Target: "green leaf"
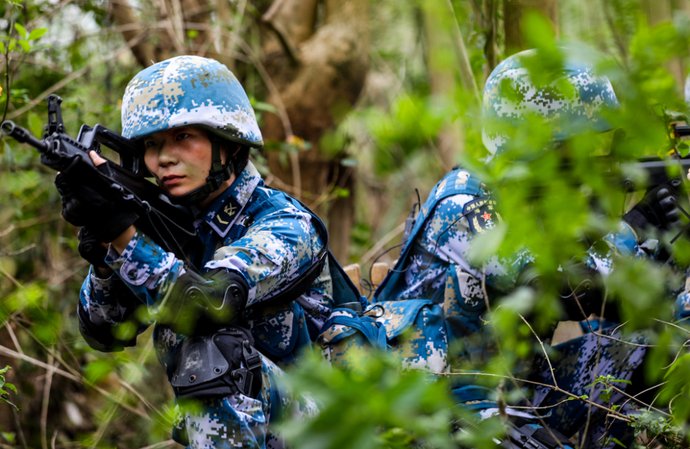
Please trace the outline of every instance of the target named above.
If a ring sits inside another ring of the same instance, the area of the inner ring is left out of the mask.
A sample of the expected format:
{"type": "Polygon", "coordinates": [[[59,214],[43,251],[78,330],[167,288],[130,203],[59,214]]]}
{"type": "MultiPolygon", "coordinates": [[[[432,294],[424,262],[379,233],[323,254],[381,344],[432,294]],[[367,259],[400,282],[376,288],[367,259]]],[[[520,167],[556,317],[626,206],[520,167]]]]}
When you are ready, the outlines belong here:
{"type": "Polygon", "coordinates": [[[113,365],[113,360],[109,359],[98,359],[100,360],[95,360],[87,364],[84,368],[84,374],[87,379],[92,383],[96,383],[103,379],[114,370],[113,365]]]}
{"type": "Polygon", "coordinates": [[[530,11],[524,15],[521,28],[526,41],[528,44],[528,48],[536,48],[543,49],[548,48],[553,50],[556,47],[554,39],[554,31],[551,22],[542,14],[535,11],[530,11]]]}
{"type": "Polygon", "coordinates": [[[43,131],[44,123],[44,117],[40,116],[35,111],[30,111],[27,116],[27,122],[29,131],[35,136],[41,136],[43,131]]]}
{"type": "Polygon", "coordinates": [[[29,53],[31,49],[31,45],[30,44],[27,40],[23,39],[20,39],[18,42],[24,51],[24,52],[29,53]]]}
{"type": "Polygon", "coordinates": [[[15,23],[14,26],[18,33],[22,38],[27,38],[28,34],[28,33],[24,26],[19,23],[15,23]]]}
{"type": "Polygon", "coordinates": [[[346,198],[350,196],[350,190],[346,188],[334,188],[333,192],[337,198],[346,198]]]}
{"type": "Polygon", "coordinates": [[[37,306],[45,295],[45,290],[43,286],[35,283],[30,283],[19,288],[3,299],[3,304],[8,307],[13,311],[19,311],[37,306]]]}
{"type": "Polygon", "coordinates": [[[271,104],[266,102],[256,101],[251,101],[252,106],[255,111],[261,111],[275,113],[277,112],[277,109],[271,104]]]}
{"type": "Polygon", "coordinates": [[[36,28],[31,31],[27,39],[27,40],[31,41],[40,39],[43,35],[45,35],[48,30],[48,28],[43,27],[41,28],[36,28]]]}
{"type": "Polygon", "coordinates": [[[486,261],[497,253],[499,248],[506,237],[507,231],[508,229],[505,223],[498,223],[494,228],[485,232],[479,234],[472,240],[470,250],[468,255],[469,259],[480,264],[486,261]]]}

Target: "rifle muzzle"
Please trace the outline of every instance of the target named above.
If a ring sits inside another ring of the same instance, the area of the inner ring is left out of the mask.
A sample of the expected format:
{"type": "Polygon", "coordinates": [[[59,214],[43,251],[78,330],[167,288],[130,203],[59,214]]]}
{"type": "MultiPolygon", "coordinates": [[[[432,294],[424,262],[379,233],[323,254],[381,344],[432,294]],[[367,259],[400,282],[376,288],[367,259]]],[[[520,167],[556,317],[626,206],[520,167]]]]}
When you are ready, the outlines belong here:
{"type": "Polygon", "coordinates": [[[36,148],[42,152],[47,150],[48,148],[47,144],[43,141],[36,138],[26,129],[17,125],[12,120],[5,120],[0,124],[0,128],[3,133],[11,137],[21,143],[26,143],[36,148]]]}

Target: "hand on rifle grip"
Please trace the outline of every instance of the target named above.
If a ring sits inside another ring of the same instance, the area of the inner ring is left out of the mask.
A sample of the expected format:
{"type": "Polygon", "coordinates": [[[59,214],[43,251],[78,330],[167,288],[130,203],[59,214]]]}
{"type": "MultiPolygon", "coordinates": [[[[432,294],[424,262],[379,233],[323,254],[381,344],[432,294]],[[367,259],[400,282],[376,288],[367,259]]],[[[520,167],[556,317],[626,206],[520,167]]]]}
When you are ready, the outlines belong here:
{"type": "Polygon", "coordinates": [[[107,251],[107,245],[97,239],[88,227],[83,227],[79,229],[78,238],[79,242],[78,246],[78,250],[81,257],[92,265],[97,268],[103,269],[108,268],[104,261],[107,251]]]}
{"type": "Polygon", "coordinates": [[[680,224],[680,211],[677,205],[678,201],[676,196],[672,189],[666,186],[661,186],[650,190],[645,194],[644,198],[627,213],[624,215],[623,219],[638,231],[648,231],[652,228],[656,228],[660,230],[668,230],[680,224]]]}
{"type": "Polygon", "coordinates": [[[95,189],[88,178],[79,173],[72,173],[73,169],[71,167],[56,176],[55,185],[62,198],[62,215],[65,220],[76,226],[88,226],[90,232],[96,240],[103,242],[111,242],[137,220],[138,215],[124,204],[116,203],[111,199],[106,197],[101,191],[95,189]]]}

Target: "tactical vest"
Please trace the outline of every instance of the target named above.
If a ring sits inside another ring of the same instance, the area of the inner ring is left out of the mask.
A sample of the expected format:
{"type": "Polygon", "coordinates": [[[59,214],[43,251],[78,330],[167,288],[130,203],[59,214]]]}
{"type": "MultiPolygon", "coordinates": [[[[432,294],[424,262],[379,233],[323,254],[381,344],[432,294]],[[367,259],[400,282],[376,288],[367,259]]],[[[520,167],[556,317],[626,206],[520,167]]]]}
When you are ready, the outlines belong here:
{"type": "MultiPolygon", "coordinates": [[[[412,249],[417,238],[440,202],[447,198],[457,195],[465,195],[480,196],[485,194],[482,185],[476,177],[471,175],[466,170],[456,167],[449,172],[437,183],[429,194],[425,202],[420,209],[418,215],[414,216],[414,207],[410,214],[404,234],[404,246],[394,267],[384,279],[373,295],[372,303],[395,300],[400,288],[401,276],[408,265],[412,249]]],[[[439,295],[435,295],[434,300],[438,302],[442,296],[442,289],[439,295]]]]}
{"type": "Polygon", "coordinates": [[[371,346],[398,354],[404,367],[409,368],[424,369],[434,373],[443,373],[448,371],[448,337],[442,304],[443,290],[439,298],[416,298],[400,300],[394,296],[400,281],[401,272],[408,262],[414,242],[440,201],[453,195],[464,194],[476,196],[483,194],[480,182],[466,171],[456,168],[447,174],[434,188],[406,234],[406,242],[396,266],[388,275],[375,293],[371,304],[360,315],[344,309],[335,309],[319,340],[327,355],[331,360],[338,361],[346,356],[347,352],[354,346],[371,346]]]}

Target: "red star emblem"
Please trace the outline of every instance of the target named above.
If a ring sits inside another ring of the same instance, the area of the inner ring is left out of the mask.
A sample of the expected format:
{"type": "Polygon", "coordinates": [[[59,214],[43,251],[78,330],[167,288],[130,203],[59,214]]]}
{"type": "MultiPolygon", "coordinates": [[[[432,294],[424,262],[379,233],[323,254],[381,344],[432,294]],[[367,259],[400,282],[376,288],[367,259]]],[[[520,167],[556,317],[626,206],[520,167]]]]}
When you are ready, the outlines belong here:
{"type": "Polygon", "coordinates": [[[490,213],[486,212],[485,212],[482,214],[482,218],[486,221],[488,221],[493,216],[490,213]]]}

